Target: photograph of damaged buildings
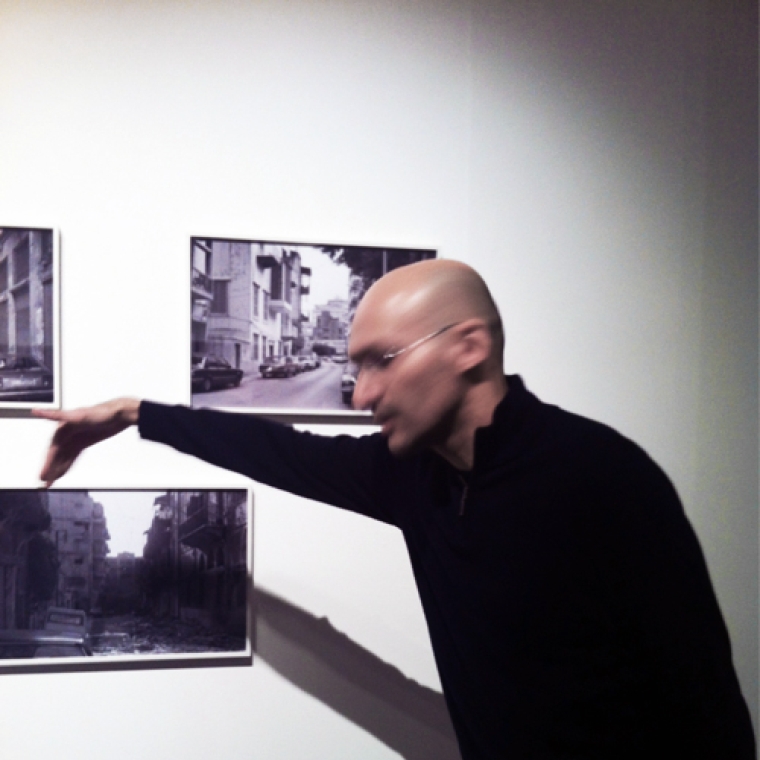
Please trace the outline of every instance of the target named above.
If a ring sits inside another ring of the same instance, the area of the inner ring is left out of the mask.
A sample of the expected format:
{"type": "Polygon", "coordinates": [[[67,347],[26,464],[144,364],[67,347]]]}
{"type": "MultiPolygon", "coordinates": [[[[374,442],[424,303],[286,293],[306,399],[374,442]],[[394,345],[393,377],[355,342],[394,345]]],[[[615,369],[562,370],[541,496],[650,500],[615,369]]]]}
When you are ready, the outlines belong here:
{"type": "Polygon", "coordinates": [[[82,649],[78,652],[60,647],[53,654],[89,654],[101,659],[111,656],[206,655],[247,652],[248,548],[248,499],[246,490],[159,491],[0,490],[0,657],[4,659],[43,657],[52,650],[18,649],[18,640],[74,632],[55,622],[67,611],[81,613],[82,649]]]}

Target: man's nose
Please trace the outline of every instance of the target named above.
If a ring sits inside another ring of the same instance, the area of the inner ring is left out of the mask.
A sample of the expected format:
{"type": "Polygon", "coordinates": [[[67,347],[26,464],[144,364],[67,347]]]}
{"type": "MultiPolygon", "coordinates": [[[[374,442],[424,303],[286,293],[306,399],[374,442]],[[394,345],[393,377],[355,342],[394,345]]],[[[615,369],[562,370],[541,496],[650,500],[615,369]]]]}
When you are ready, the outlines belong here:
{"type": "Polygon", "coordinates": [[[352,405],[354,409],[361,410],[373,410],[379,396],[379,384],[374,372],[367,370],[360,370],[357,376],[352,398],[352,405]]]}

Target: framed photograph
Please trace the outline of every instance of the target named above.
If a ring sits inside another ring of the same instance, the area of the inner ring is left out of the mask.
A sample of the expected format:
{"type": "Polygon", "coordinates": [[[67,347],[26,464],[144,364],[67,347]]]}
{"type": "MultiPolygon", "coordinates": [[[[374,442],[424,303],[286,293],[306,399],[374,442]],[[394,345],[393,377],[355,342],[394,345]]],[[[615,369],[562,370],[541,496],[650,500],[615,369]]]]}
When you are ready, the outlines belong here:
{"type": "Polygon", "coordinates": [[[53,229],[26,227],[1,227],[0,232],[0,416],[3,409],[20,409],[36,407],[55,407],[59,405],[59,342],[58,307],[59,279],[58,274],[59,238],[53,229]]]}
{"type": "Polygon", "coordinates": [[[56,670],[117,667],[123,664],[160,666],[161,662],[201,660],[213,664],[227,664],[251,658],[250,602],[251,588],[250,498],[247,490],[47,490],[24,490],[0,490],[0,672],[54,666],[56,670]]]}
{"type": "Polygon", "coordinates": [[[436,256],[436,250],[295,243],[276,241],[191,237],[191,405],[271,413],[367,416],[350,408],[356,375],[347,355],[347,345],[355,310],[368,288],[384,274],[396,268],[436,256]]]}

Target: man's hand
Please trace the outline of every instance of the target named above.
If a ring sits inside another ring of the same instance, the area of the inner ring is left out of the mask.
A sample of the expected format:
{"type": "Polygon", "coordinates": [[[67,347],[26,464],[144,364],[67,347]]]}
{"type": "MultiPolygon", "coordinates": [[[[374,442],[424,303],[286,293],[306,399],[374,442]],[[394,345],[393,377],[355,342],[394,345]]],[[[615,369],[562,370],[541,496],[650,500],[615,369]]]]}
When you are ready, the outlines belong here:
{"type": "Polygon", "coordinates": [[[37,417],[55,421],[59,423],[50,445],[40,476],[47,488],[68,471],[81,452],[87,447],[111,437],[138,422],[140,400],[131,398],[119,398],[98,405],[67,411],[60,410],[34,409],[31,413],[37,417]]]}

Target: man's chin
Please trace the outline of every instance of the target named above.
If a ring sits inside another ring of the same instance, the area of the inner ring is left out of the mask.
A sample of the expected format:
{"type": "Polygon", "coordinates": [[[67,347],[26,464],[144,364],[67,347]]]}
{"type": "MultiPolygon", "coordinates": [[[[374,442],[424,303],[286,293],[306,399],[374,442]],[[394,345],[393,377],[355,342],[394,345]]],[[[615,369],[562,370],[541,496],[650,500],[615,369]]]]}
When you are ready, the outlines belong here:
{"type": "Polygon", "coordinates": [[[423,447],[418,441],[406,439],[394,432],[385,435],[387,445],[390,452],[395,458],[407,458],[421,451],[423,447]]]}
{"type": "Polygon", "coordinates": [[[417,430],[412,434],[404,435],[402,430],[395,426],[397,419],[382,425],[381,433],[385,439],[390,453],[397,458],[407,458],[428,450],[437,451],[447,441],[451,428],[448,414],[437,427],[427,430],[417,430]]]}

